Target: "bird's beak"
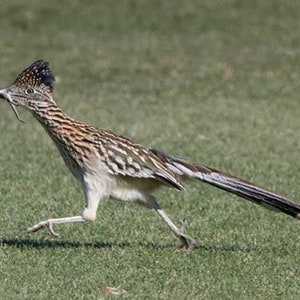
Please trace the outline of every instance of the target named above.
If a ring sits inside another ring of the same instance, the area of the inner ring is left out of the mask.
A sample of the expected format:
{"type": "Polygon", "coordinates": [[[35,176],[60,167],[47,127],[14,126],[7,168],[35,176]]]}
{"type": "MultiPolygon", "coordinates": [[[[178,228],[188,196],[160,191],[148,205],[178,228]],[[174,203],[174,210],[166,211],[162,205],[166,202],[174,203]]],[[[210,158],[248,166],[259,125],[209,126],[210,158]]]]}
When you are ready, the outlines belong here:
{"type": "Polygon", "coordinates": [[[7,93],[7,89],[3,88],[5,89],[0,89],[0,98],[6,99],[7,101],[11,101],[11,98],[8,92],[7,93]]]}
{"type": "Polygon", "coordinates": [[[0,98],[2,98],[6,100],[7,100],[8,103],[11,107],[16,117],[20,122],[24,123],[20,118],[19,114],[16,108],[16,106],[13,101],[10,95],[7,90],[7,89],[3,88],[5,89],[0,89],[0,98]]]}

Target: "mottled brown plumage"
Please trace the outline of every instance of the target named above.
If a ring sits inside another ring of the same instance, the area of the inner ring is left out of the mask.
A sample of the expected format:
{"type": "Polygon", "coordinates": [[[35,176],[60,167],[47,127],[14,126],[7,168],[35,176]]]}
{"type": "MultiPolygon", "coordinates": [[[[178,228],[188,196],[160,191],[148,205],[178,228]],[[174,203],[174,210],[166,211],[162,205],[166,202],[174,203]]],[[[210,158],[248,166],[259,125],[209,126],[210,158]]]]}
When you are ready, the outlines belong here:
{"type": "Polygon", "coordinates": [[[18,117],[16,106],[22,106],[28,109],[41,124],[54,142],[71,172],[81,183],[85,197],[86,205],[81,215],[42,221],[23,231],[28,233],[36,231],[44,227],[48,227],[50,232],[56,235],[52,224],[58,224],[89,221],[95,220],[99,203],[103,198],[111,196],[126,201],[135,201],[149,208],[153,208],[163,219],[172,230],[181,240],[186,248],[190,249],[195,244],[195,240],[186,234],[174,224],[154,198],[153,193],[157,188],[164,185],[181,190],[185,189],[181,180],[189,178],[195,178],[262,205],[279,210],[294,217],[299,218],[300,208],[299,204],[283,196],[274,193],[234,176],[229,175],[218,170],[165,154],[157,150],[147,148],[129,139],[105,129],[99,129],[74,119],[65,114],[57,105],[53,98],[53,87],[54,77],[47,62],[39,60],[23,71],[9,88],[0,90],[0,96],[8,101],[18,117]]]}

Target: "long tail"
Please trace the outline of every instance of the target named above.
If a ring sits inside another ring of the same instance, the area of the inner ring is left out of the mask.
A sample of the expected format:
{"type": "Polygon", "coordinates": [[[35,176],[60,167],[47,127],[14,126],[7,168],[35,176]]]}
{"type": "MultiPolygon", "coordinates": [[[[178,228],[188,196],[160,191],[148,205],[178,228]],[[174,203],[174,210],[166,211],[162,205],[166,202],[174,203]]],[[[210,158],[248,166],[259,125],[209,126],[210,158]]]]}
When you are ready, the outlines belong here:
{"type": "Polygon", "coordinates": [[[181,177],[197,178],[202,181],[229,192],[237,195],[267,208],[283,212],[300,220],[300,204],[284,196],[274,193],[247,181],[225,173],[216,169],[201,165],[192,163],[180,158],[169,156],[157,150],[150,150],[156,155],[160,157],[172,171],[181,177]]]}

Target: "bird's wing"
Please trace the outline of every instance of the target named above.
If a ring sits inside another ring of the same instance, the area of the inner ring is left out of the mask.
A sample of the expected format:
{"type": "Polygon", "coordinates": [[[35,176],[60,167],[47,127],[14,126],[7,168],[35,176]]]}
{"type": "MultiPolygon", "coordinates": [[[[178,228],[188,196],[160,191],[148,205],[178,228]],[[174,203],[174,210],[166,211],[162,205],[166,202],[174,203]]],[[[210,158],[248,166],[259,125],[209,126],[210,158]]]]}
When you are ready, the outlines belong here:
{"type": "Polygon", "coordinates": [[[110,173],[114,175],[120,175],[138,178],[152,178],[158,180],[166,185],[174,187],[180,190],[185,189],[175,173],[166,166],[164,162],[147,148],[131,140],[115,134],[112,132],[106,130],[102,130],[98,140],[101,159],[107,166],[110,173]]]}

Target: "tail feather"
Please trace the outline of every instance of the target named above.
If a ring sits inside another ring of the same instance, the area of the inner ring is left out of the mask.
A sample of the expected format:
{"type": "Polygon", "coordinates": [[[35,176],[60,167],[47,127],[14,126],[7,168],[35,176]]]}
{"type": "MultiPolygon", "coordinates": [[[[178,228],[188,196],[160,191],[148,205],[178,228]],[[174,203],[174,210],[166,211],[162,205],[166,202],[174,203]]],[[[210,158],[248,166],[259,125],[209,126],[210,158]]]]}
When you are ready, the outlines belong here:
{"type": "Polygon", "coordinates": [[[272,192],[264,188],[258,186],[245,180],[228,174],[213,168],[202,165],[192,163],[177,157],[171,157],[155,150],[153,150],[167,165],[172,171],[181,177],[195,178],[226,191],[237,195],[267,208],[283,212],[296,218],[300,219],[300,203],[297,202],[286,197],[272,192]]]}

